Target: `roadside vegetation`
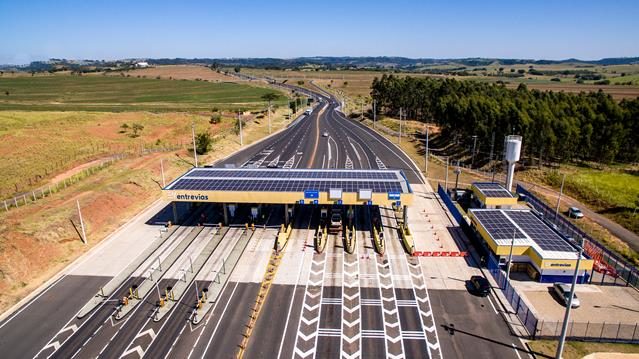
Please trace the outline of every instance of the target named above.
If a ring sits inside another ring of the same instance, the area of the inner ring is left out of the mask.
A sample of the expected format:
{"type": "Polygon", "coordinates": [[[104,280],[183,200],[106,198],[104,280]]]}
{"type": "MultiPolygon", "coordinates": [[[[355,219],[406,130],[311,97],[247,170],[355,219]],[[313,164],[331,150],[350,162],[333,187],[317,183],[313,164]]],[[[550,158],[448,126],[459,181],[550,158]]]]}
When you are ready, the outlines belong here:
{"type": "MultiPolygon", "coordinates": [[[[639,345],[633,344],[605,343],[568,341],[566,341],[562,358],[567,359],[580,359],[586,357],[591,354],[598,353],[626,353],[635,354],[639,353],[639,345]]],[[[535,340],[528,343],[532,351],[537,358],[554,358],[557,350],[557,340],[535,340]]]]}

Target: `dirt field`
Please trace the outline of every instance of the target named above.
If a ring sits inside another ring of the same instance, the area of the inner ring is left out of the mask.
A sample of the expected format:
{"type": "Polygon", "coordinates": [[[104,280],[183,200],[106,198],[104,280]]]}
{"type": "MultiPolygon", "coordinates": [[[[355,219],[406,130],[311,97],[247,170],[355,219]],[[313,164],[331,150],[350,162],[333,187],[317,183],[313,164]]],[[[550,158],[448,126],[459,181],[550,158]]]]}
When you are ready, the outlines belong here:
{"type": "MultiPolygon", "coordinates": [[[[179,150],[174,152],[160,153],[122,160],[51,196],[6,212],[0,212],[0,312],[14,304],[83,253],[98,243],[116,228],[138,213],[142,209],[160,196],[160,160],[164,158],[164,169],[167,182],[184,172],[192,161],[192,154],[187,150],[179,150]],[[78,225],[76,200],[80,201],[87,230],[88,246],[82,244],[74,225],[78,225]]],[[[210,130],[215,139],[212,152],[198,157],[200,163],[210,163],[231,153],[240,148],[238,136],[233,132],[234,118],[224,117],[221,124],[211,125],[206,117],[191,114],[101,113],[88,115],[77,129],[72,123],[59,128],[60,132],[57,136],[52,136],[54,143],[49,143],[47,139],[29,132],[40,127],[32,124],[33,129],[28,128],[13,132],[18,136],[26,136],[21,140],[15,140],[6,148],[2,142],[3,155],[15,159],[18,152],[29,156],[31,163],[46,163],[48,154],[41,151],[30,154],[32,146],[56,148],[55,141],[62,143],[75,139],[81,143],[86,138],[99,139],[115,145],[122,135],[117,133],[121,121],[146,119],[144,132],[148,128],[149,141],[158,138],[183,138],[190,149],[190,124],[193,119],[196,124],[196,131],[210,130]]],[[[244,113],[244,143],[248,144],[268,134],[267,121],[249,113],[244,113]]],[[[272,126],[274,132],[287,124],[284,109],[279,109],[273,116],[272,126]]],[[[5,171],[18,171],[17,162],[5,161],[5,171]]],[[[52,172],[50,178],[74,171],[68,168],[52,172]]],[[[53,114],[49,114],[58,126],[65,123],[53,114]]],[[[83,160],[77,160],[70,168],[83,165],[83,160]]],[[[49,151],[52,156],[57,151],[49,151]]]]}
{"type": "MultiPolygon", "coordinates": [[[[132,77],[140,75],[149,78],[155,78],[159,76],[165,79],[171,78],[176,79],[197,80],[195,79],[207,80],[213,82],[224,82],[229,81],[234,82],[238,82],[238,80],[234,78],[212,70],[204,66],[188,65],[168,65],[166,66],[159,66],[132,70],[124,72],[126,74],[130,74],[132,77]]],[[[119,72],[108,73],[108,76],[121,76],[119,72]]]]}

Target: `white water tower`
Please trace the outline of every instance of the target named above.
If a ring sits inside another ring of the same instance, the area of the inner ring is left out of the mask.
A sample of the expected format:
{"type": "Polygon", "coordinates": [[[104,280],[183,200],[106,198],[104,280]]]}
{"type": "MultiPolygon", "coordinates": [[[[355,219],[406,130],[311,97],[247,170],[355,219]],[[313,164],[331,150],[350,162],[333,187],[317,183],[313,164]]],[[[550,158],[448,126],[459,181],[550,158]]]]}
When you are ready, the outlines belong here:
{"type": "Polygon", "coordinates": [[[512,191],[512,186],[514,175],[515,165],[518,160],[519,162],[521,149],[522,137],[518,135],[510,135],[506,137],[506,152],[505,159],[507,163],[507,174],[506,187],[508,191],[512,191]]]}

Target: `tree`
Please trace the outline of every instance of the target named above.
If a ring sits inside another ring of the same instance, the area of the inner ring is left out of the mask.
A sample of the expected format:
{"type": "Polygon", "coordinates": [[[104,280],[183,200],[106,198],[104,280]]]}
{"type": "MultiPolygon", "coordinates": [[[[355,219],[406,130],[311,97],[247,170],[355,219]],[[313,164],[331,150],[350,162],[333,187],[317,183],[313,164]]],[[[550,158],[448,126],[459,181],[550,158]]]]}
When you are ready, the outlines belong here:
{"type": "Polygon", "coordinates": [[[241,69],[239,66],[235,66],[234,68],[234,72],[236,73],[240,73],[241,69]]]}
{"type": "Polygon", "coordinates": [[[202,132],[197,134],[196,137],[196,151],[198,155],[202,155],[207,153],[211,150],[212,146],[213,140],[209,132],[207,130],[206,132],[202,132]]]}
{"type": "Polygon", "coordinates": [[[136,123],[134,123],[131,127],[131,128],[133,132],[130,136],[134,138],[139,137],[139,133],[144,129],[144,126],[140,124],[136,123]]]}
{"type": "Polygon", "coordinates": [[[304,81],[303,80],[299,80],[298,79],[297,84],[300,86],[304,85],[304,81]]]}

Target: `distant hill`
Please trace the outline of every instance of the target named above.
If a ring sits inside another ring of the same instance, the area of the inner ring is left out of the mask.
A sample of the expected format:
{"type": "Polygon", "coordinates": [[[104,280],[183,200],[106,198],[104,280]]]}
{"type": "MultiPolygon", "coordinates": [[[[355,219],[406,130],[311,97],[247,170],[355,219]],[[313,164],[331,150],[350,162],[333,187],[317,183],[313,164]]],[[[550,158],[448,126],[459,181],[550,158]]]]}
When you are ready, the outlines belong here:
{"type": "Polygon", "coordinates": [[[526,64],[546,65],[551,64],[604,65],[639,64],[639,57],[604,58],[597,60],[582,60],[573,58],[562,60],[511,59],[495,58],[462,58],[452,59],[391,57],[387,56],[367,57],[350,57],[346,56],[334,57],[316,56],[318,57],[301,57],[288,59],[274,58],[170,58],[125,59],[113,61],[95,60],[77,60],[55,59],[33,62],[28,65],[18,66],[0,65],[0,70],[37,71],[73,70],[80,71],[100,71],[105,69],[120,70],[134,67],[137,62],[144,61],[151,65],[165,65],[198,64],[210,66],[233,66],[276,69],[281,68],[299,68],[306,67],[328,69],[394,69],[410,71],[429,66],[439,65],[484,66],[495,64],[507,65],[526,64]]]}

